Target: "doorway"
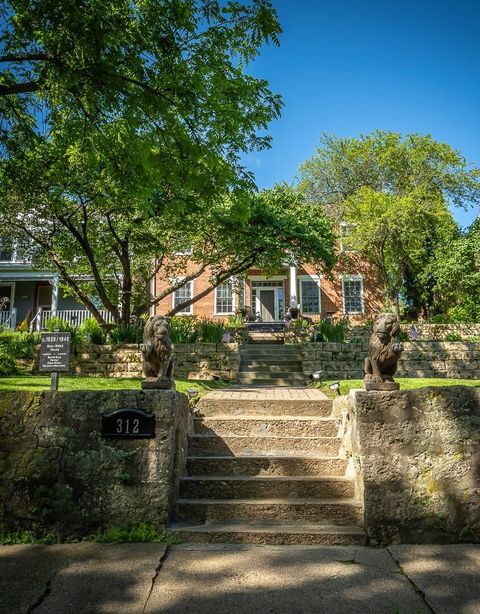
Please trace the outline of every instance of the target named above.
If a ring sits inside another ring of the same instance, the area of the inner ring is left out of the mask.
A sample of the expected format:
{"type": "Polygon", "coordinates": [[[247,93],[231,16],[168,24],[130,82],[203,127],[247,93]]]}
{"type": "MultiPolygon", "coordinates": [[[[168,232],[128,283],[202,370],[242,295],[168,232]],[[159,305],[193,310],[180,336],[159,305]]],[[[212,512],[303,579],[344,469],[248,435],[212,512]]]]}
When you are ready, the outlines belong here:
{"type": "Polygon", "coordinates": [[[259,292],[260,312],[261,320],[264,322],[270,322],[275,320],[275,290],[267,290],[261,289],[259,292]]]}

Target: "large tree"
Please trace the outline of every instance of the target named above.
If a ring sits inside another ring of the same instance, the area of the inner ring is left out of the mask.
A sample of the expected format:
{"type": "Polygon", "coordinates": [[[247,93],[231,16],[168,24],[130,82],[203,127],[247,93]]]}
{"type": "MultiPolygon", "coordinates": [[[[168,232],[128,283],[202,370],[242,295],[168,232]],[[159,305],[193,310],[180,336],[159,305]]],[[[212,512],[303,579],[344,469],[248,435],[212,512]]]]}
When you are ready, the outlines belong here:
{"type": "Polygon", "coordinates": [[[464,232],[460,233],[456,239],[437,252],[433,267],[433,277],[432,291],[435,297],[438,312],[452,321],[467,322],[480,322],[480,217],[464,232]]]}
{"type": "Polygon", "coordinates": [[[377,270],[390,308],[398,312],[401,295],[415,284],[415,289],[424,300],[428,293],[434,256],[437,250],[454,236],[458,229],[449,211],[449,205],[466,206],[480,202],[480,171],[469,166],[462,155],[448,145],[434,141],[431,137],[414,134],[404,137],[397,133],[378,131],[358,139],[324,136],[315,156],[301,167],[300,189],[308,201],[319,206],[338,222],[350,222],[350,235],[342,240],[353,250],[358,250],[377,270]]]}
{"type": "Polygon", "coordinates": [[[34,2],[11,0],[2,4],[2,22],[5,26],[0,39],[0,173],[2,205],[0,223],[35,242],[40,249],[38,258],[48,257],[77,296],[99,317],[89,293],[96,294],[117,320],[129,318],[136,295],[142,264],[161,254],[158,262],[165,262],[169,244],[172,252],[180,230],[197,225],[227,201],[230,217],[246,222],[254,179],[240,162],[243,153],[269,146],[268,123],[279,115],[282,101],[269,90],[267,81],[251,77],[245,69],[264,43],[276,42],[280,28],[269,0],[221,3],[214,0],[119,0],[112,4],[93,0],[38,0],[34,2]],[[80,282],[87,277],[93,280],[94,288],[87,291],[80,282]],[[173,219],[178,221],[172,241],[167,242],[173,219]]]}

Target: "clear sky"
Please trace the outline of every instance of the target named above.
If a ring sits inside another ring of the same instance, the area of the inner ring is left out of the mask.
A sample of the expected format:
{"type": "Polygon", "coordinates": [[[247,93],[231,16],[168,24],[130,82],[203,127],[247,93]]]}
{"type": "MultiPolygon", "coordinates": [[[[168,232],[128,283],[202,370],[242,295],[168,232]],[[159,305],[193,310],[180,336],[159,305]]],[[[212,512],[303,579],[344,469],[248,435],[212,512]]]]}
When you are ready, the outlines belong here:
{"type": "MultiPolygon", "coordinates": [[[[273,138],[272,149],[249,156],[246,161],[249,168],[255,171],[259,188],[267,188],[280,181],[293,181],[302,162],[313,155],[322,131],[343,136],[356,136],[380,129],[408,133],[412,132],[427,133],[461,151],[471,164],[480,165],[480,0],[378,0],[273,0],[283,30],[280,47],[267,46],[249,70],[256,76],[266,78],[274,92],[283,95],[284,105],[281,119],[271,124],[269,131],[273,138]]],[[[479,211],[470,209],[467,213],[456,209],[453,213],[460,224],[469,225],[479,211]]]]}

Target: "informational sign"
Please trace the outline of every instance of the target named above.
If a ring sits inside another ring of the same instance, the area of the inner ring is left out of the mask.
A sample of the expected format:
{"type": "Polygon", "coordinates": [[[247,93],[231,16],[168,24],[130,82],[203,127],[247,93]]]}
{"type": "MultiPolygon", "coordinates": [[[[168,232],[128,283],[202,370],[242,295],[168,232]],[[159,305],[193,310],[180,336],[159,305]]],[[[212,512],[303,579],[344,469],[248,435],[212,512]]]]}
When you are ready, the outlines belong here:
{"type": "Polygon", "coordinates": [[[69,372],[69,367],[70,351],[71,333],[67,332],[41,333],[41,349],[39,370],[46,372],[69,372]]]}
{"type": "Polygon", "coordinates": [[[138,439],[155,438],[155,415],[139,409],[122,408],[107,414],[102,415],[102,425],[101,436],[106,437],[138,439]]]}

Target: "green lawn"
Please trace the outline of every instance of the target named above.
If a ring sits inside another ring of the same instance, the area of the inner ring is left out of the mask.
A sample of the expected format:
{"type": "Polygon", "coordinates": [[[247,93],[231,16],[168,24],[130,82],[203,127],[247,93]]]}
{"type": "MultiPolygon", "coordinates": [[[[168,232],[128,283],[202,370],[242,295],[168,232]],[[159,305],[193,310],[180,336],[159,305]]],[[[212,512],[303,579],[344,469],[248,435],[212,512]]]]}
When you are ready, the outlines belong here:
{"type": "MultiPolygon", "coordinates": [[[[63,391],[82,390],[105,390],[140,389],[141,378],[118,378],[96,377],[66,376],[60,375],[59,382],[59,390],[63,391]]],[[[9,376],[0,378],[0,390],[10,391],[14,390],[35,391],[50,390],[50,375],[36,375],[34,376],[9,376]]],[[[224,386],[226,383],[219,381],[208,381],[176,380],[176,387],[178,392],[183,392],[187,389],[193,389],[205,393],[212,389],[224,386]]]]}
{"type": "MultiPolygon", "coordinates": [[[[454,379],[432,378],[395,378],[395,381],[399,383],[402,390],[420,388],[428,386],[452,386],[457,385],[476,386],[480,386],[480,380],[454,379]]],[[[363,389],[363,380],[340,380],[340,393],[344,395],[348,394],[351,389],[363,389]]],[[[329,385],[334,381],[327,381],[322,384],[315,385],[332,399],[337,393],[329,389],[329,385]]]]}

